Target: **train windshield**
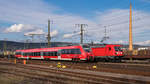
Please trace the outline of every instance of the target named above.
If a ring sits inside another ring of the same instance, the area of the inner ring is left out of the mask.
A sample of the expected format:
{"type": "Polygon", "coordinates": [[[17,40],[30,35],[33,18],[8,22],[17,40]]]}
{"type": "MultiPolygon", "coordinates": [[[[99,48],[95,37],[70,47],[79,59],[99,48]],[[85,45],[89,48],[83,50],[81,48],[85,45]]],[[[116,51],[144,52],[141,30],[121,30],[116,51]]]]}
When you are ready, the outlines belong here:
{"type": "Polygon", "coordinates": [[[115,51],[122,51],[121,47],[117,46],[113,47],[115,48],[115,51]]]}
{"type": "Polygon", "coordinates": [[[91,51],[91,49],[89,45],[82,45],[82,46],[84,50],[84,51],[89,52],[91,51]]]}

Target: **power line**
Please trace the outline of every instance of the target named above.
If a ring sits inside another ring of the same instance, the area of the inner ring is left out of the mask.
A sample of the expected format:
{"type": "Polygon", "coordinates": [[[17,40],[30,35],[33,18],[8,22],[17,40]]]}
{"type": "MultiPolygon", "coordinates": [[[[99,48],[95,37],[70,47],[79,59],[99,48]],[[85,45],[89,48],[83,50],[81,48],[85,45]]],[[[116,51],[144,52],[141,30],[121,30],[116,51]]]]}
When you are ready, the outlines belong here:
{"type": "MultiPolygon", "coordinates": [[[[104,25],[108,27],[112,26],[121,25],[122,24],[129,23],[129,21],[127,20],[125,21],[112,24],[106,25],[104,25]]],[[[143,19],[147,19],[149,18],[146,18],[150,16],[146,16],[144,17],[142,17],[142,19],[140,18],[135,19],[134,18],[133,23],[139,21],[143,20],[143,19]]],[[[93,28],[92,31],[94,31],[93,28]]]]}
{"type": "MultiPolygon", "coordinates": [[[[111,19],[106,19],[106,18],[101,21],[109,22],[113,21],[117,19],[121,19],[121,18],[126,16],[129,17],[129,13],[124,14],[126,15],[115,16],[117,17],[111,17],[111,19]]],[[[133,16],[135,17],[143,13],[139,12],[134,13],[133,11],[133,16]]],[[[128,11],[129,11],[129,10],[128,9],[128,11]]]]}

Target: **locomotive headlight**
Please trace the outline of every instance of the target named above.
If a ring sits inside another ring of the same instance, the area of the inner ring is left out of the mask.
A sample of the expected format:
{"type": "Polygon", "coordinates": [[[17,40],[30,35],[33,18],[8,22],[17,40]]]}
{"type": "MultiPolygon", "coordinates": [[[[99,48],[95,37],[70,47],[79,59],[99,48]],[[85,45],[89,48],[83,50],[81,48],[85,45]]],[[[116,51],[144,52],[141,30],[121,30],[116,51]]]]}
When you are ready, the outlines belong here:
{"type": "Polygon", "coordinates": [[[117,54],[118,54],[118,52],[114,53],[117,54]]]}

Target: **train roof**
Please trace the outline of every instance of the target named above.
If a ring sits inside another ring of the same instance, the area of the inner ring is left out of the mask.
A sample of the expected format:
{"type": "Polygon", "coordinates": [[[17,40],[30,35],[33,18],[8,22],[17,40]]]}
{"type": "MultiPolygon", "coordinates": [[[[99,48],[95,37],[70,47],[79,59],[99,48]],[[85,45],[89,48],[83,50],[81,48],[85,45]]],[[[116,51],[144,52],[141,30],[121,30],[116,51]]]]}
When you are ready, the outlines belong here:
{"type": "Polygon", "coordinates": [[[19,51],[26,52],[34,52],[47,51],[57,51],[61,49],[75,48],[79,48],[84,45],[85,46],[89,46],[93,48],[100,47],[113,46],[120,46],[122,45],[114,44],[106,44],[92,45],[84,44],[81,44],[77,45],[71,45],[59,47],[55,47],[45,48],[40,48],[30,49],[16,50],[16,52],[21,52],[19,51]]]}
{"type": "Polygon", "coordinates": [[[60,47],[56,47],[44,48],[40,48],[30,49],[16,50],[16,52],[21,52],[19,51],[26,52],[34,52],[47,51],[57,51],[61,49],[68,49],[69,47],[69,49],[73,48],[71,49],[76,48],[80,48],[82,46],[80,45],[75,45],[73,46],[68,46],[60,47]]]}

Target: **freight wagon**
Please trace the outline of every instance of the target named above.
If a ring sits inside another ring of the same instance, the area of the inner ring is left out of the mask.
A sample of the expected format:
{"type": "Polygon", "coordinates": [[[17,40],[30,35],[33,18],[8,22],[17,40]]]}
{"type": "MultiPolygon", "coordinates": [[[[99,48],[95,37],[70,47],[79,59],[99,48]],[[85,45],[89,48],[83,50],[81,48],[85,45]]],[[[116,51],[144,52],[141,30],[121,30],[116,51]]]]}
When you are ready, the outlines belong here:
{"type": "Polygon", "coordinates": [[[134,59],[137,60],[150,60],[150,49],[140,50],[136,50],[138,49],[131,51],[127,50],[123,50],[124,55],[125,55],[123,59],[131,59],[131,57],[134,61],[134,59]]]}

